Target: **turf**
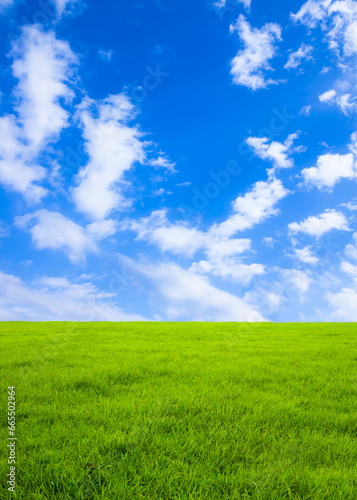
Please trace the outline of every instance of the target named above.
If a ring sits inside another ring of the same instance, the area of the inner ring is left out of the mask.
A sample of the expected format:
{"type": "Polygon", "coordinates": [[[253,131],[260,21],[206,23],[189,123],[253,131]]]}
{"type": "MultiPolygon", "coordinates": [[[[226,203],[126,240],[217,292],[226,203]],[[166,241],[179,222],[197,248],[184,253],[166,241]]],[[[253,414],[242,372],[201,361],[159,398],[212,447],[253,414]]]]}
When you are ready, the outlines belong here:
{"type": "Polygon", "coordinates": [[[357,324],[114,323],[0,323],[1,369],[1,499],[165,499],[310,499],[355,500],[357,496],[357,324]],[[7,392],[7,386],[16,386],[16,434],[17,438],[16,495],[7,491],[7,392]]]}

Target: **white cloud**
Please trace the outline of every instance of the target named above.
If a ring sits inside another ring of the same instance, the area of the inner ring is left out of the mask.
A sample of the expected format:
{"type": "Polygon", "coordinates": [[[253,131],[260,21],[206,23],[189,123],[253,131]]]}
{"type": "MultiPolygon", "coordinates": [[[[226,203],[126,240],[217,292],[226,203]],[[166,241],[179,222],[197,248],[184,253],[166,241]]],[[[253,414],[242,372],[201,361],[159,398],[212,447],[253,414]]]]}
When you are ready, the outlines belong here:
{"type": "Polygon", "coordinates": [[[306,264],[311,264],[313,265],[318,263],[319,259],[314,255],[312,251],[311,246],[307,246],[301,249],[294,248],[294,252],[297,259],[306,264]]]}
{"type": "Polygon", "coordinates": [[[167,210],[156,210],[148,217],[137,220],[133,220],[127,221],[120,226],[122,230],[129,229],[137,233],[137,239],[148,241],[156,245],[164,252],[170,252],[177,255],[183,255],[187,257],[191,257],[200,250],[204,250],[211,259],[227,257],[243,253],[250,249],[251,243],[250,239],[232,239],[218,236],[209,231],[205,232],[181,223],[171,224],[167,218],[167,210]]]}
{"type": "Polygon", "coordinates": [[[13,74],[19,80],[14,92],[18,102],[15,108],[17,115],[7,115],[0,117],[0,132],[2,140],[0,146],[0,181],[5,187],[23,194],[29,202],[37,202],[47,193],[46,189],[38,184],[46,178],[46,170],[39,162],[38,157],[50,143],[57,140],[62,129],[68,125],[68,113],[62,106],[62,101],[68,101],[74,96],[68,84],[72,75],[72,66],[76,63],[76,59],[67,42],[57,40],[53,32],[44,33],[38,25],[24,27],[20,40],[14,44],[12,53],[14,57],[13,74]]]}
{"type": "Polygon", "coordinates": [[[57,12],[57,13],[60,18],[63,14],[65,10],[69,10],[67,9],[73,7],[73,5],[80,2],[80,0],[52,0],[55,5],[57,12]]]}
{"type": "Polygon", "coordinates": [[[251,249],[251,240],[247,239],[221,238],[213,235],[209,231],[206,235],[206,244],[203,250],[208,260],[203,260],[192,264],[191,269],[192,271],[203,274],[208,274],[237,282],[243,285],[249,285],[255,276],[264,274],[265,270],[265,266],[256,263],[250,264],[243,263],[241,255],[251,249]]]}
{"type": "Polygon", "coordinates": [[[311,115],[311,105],[307,105],[307,106],[302,107],[299,113],[299,115],[305,116],[307,117],[311,115]]]}
{"type": "Polygon", "coordinates": [[[275,242],[273,238],[271,237],[264,237],[262,241],[262,244],[270,248],[274,248],[274,244],[275,242]]]}
{"type": "Polygon", "coordinates": [[[353,322],[357,322],[357,310],[356,306],[357,302],[357,290],[350,288],[344,288],[339,292],[334,294],[329,292],[327,295],[327,298],[334,310],[332,314],[333,319],[340,321],[353,322]]]}
{"type": "Polygon", "coordinates": [[[60,278],[42,277],[37,283],[25,284],[20,278],[0,272],[0,321],[7,321],[116,321],[136,321],[145,320],[142,316],[123,312],[117,305],[113,303],[114,294],[100,291],[91,283],[84,283],[80,284],[72,283],[67,278],[60,278]]]}
{"type": "Polygon", "coordinates": [[[245,299],[251,303],[259,304],[260,309],[269,313],[276,313],[280,311],[282,305],[288,300],[281,292],[281,288],[275,284],[271,289],[263,288],[257,288],[252,291],[247,292],[245,295],[245,299]]]}
{"type": "MultiPolygon", "coordinates": [[[[223,9],[227,7],[227,6],[231,8],[234,6],[234,2],[232,5],[232,0],[219,0],[213,3],[213,5],[219,9],[223,9]]],[[[238,2],[243,4],[247,11],[248,10],[250,9],[251,1],[252,0],[237,0],[238,2]]]]}
{"type": "Polygon", "coordinates": [[[282,270],[283,275],[293,286],[295,288],[301,293],[307,292],[309,288],[312,281],[310,275],[306,272],[299,270],[293,269],[288,270],[282,270]]]}
{"type": "Polygon", "coordinates": [[[112,50],[99,49],[98,52],[100,58],[105,61],[111,61],[112,58],[114,54],[114,51],[112,50]]]}
{"type": "Polygon", "coordinates": [[[357,233],[354,233],[353,238],[355,242],[355,244],[348,244],[345,248],[344,252],[346,256],[355,260],[357,260],[357,233]]]}
{"type": "Polygon", "coordinates": [[[142,135],[136,126],[127,125],[136,116],[136,110],[125,94],[111,95],[98,103],[86,98],[82,103],[79,109],[78,114],[83,131],[85,142],[85,148],[89,156],[89,162],[79,173],[77,180],[79,185],[73,189],[73,198],[78,210],[94,220],[104,219],[114,209],[119,210],[128,206],[128,201],[124,198],[122,191],[124,184],[124,174],[138,162],[143,162],[145,158],[145,143],[141,140],[142,135]]]}
{"type": "Polygon", "coordinates": [[[334,27],[329,34],[330,40],[330,46],[335,47],[342,38],[342,42],[344,51],[346,56],[354,56],[357,52],[357,6],[355,0],[335,0],[329,8],[329,15],[333,16],[334,23],[334,27]]]}
{"type": "Polygon", "coordinates": [[[29,202],[37,202],[48,192],[43,187],[37,184],[45,178],[46,174],[46,170],[35,162],[34,156],[29,150],[28,146],[23,142],[22,135],[22,130],[17,126],[15,117],[11,115],[0,117],[0,134],[1,138],[0,147],[0,182],[6,188],[22,193],[29,202]]]}
{"type": "Polygon", "coordinates": [[[272,292],[267,292],[265,295],[266,299],[270,305],[271,309],[275,311],[278,311],[281,305],[286,301],[285,297],[279,294],[272,292]]]}
{"type": "Polygon", "coordinates": [[[161,196],[165,195],[166,191],[164,188],[160,188],[152,192],[152,196],[161,196]]]}
{"type": "Polygon", "coordinates": [[[326,74],[331,71],[332,68],[330,67],[323,67],[321,71],[320,70],[320,74],[324,75],[325,74],[326,74]]]}
{"type": "Polygon", "coordinates": [[[357,8],[355,0],[307,0],[296,14],[291,14],[292,19],[296,22],[304,24],[310,28],[315,28],[319,26],[323,31],[327,32],[327,38],[330,49],[338,54],[342,49],[346,56],[351,56],[357,54],[357,8]]]}
{"type": "Polygon", "coordinates": [[[148,164],[156,168],[163,168],[167,170],[172,173],[176,173],[177,172],[175,168],[176,164],[175,163],[170,161],[163,153],[159,153],[161,154],[157,157],[159,158],[149,160],[148,164]]]}
{"type": "Polygon", "coordinates": [[[31,233],[33,245],[38,249],[42,249],[63,250],[74,264],[84,260],[87,253],[92,252],[97,252],[98,250],[95,240],[92,234],[85,229],[59,213],[46,210],[40,210],[35,213],[16,217],[15,222],[17,227],[28,230],[31,233]]]}
{"type": "Polygon", "coordinates": [[[106,219],[108,220],[97,221],[87,225],[87,229],[88,233],[92,235],[97,239],[103,239],[107,237],[112,236],[117,232],[117,225],[116,221],[110,219],[106,219]]]}
{"type": "Polygon", "coordinates": [[[357,204],[352,202],[347,202],[349,203],[345,203],[340,206],[343,206],[352,211],[356,211],[357,209],[357,204]]]}
{"type": "Polygon", "coordinates": [[[214,238],[208,231],[207,236],[206,249],[206,253],[210,260],[214,261],[222,259],[228,257],[239,255],[251,249],[251,239],[226,239],[214,238]]]}
{"type": "Polygon", "coordinates": [[[312,28],[316,26],[318,21],[323,20],[326,16],[328,8],[332,1],[333,0],[309,0],[305,2],[297,13],[298,14],[291,14],[292,19],[307,25],[308,27],[312,28]]]}
{"type": "Polygon", "coordinates": [[[319,96],[319,100],[330,105],[335,103],[346,116],[347,116],[352,112],[356,110],[355,98],[352,98],[351,99],[351,94],[348,93],[340,95],[337,95],[337,92],[333,89],[332,89],[324,93],[319,96]],[[352,99],[352,103],[351,100],[352,99]]]}
{"type": "Polygon", "coordinates": [[[252,27],[242,14],[235,23],[230,26],[231,33],[237,32],[244,46],[233,59],[231,62],[231,74],[233,77],[233,82],[238,85],[242,85],[254,90],[262,88],[267,88],[270,84],[280,83],[272,79],[265,79],[265,71],[273,70],[268,61],[275,56],[277,51],[274,43],[281,40],[281,29],[279,25],[274,23],[267,23],[260,29],[252,27]]]}
{"type": "Polygon", "coordinates": [[[0,221],[0,239],[3,238],[5,238],[9,236],[9,231],[7,227],[5,225],[5,228],[2,221],[0,221]]]}
{"type": "Polygon", "coordinates": [[[176,186],[181,187],[188,187],[193,183],[189,181],[187,181],[185,182],[177,183],[176,186]]]}
{"type": "Polygon", "coordinates": [[[357,260],[357,246],[349,244],[350,245],[346,245],[345,252],[346,257],[348,257],[351,259],[357,260]]]}
{"type": "MultiPolygon", "coordinates": [[[[347,26],[345,34],[345,45],[344,47],[346,55],[351,56],[357,54],[357,20],[355,19],[347,26]]],[[[356,12],[353,14],[356,15],[356,12]]]]}
{"type": "Polygon", "coordinates": [[[350,263],[351,262],[344,261],[342,262],[341,263],[341,270],[348,275],[354,280],[354,284],[357,285],[357,266],[350,263]]]}
{"type": "Polygon", "coordinates": [[[352,153],[344,155],[334,154],[328,154],[320,156],[318,158],[316,167],[307,168],[301,171],[306,184],[310,184],[318,187],[319,189],[324,188],[333,188],[341,179],[353,179],[357,177],[357,166],[352,153]]]}
{"type": "Polygon", "coordinates": [[[300,134],[296,133],[294,134],[290,134],[284,143],[273,141],[269,143],[269,139],[266,137],[258,138],[260,137],[249,137],[246,142],[254,151],[257,156],[264,160],[269,160],[274,164],[274,169],[270,170],[270,174],[273,174],[276,169],[283,168],[289,168],[294,165],[294,161],[288,156],[295,151],[300,152],[301,148],[293,149],[293,141],[298,138],[300,134]]]}
{"type": "Polygon", "coordinates": [[[54,32],[43,32],[40,26],[25,26],[20,41],[13,46],[13,53],[15,60],[12,67],[14,76],[19,80],[15,93],[18,99],[17,110],[25,137],[36,151],[48,141],[58,139],[60,131],[68,125],[69,114],[62,106],[62,102],[70,102],[75,95],[68,85],[71,78],[73,65],[77,64],[77,59],[70,48],[68,42],[56,39],[54,32]]]}
{"type": "Polygon", "coordinates": [[[183,320],[200,321],[264,321],[263,317],[257,308],[251,305],[244,300],[211,285],[208,280],[171,262],[155,264],[146,264],[135,262],[131,259],[124,257],[124,262],[131,270],[146,278],[150,283],[150,289],[154,295],[154,305],[165,314],[165,319],[179,321],[183,320]]]}
{"type": "Polygon", "coordinates": [[[252,190],[247,193],[243,196],[239,196],[232,205],[236,213],[232,215],[225,221],[219,224],[215,224],[211,227],[210,232],[221,237],[231,237],[240,231],[250,229],[270,217],[278,214],[279,210],[275,207],[278,202],[286,196],[288,192],[284,187],[279,179],[272,179],[268,181],[260,181],[255,184],[252,190]]]}
{"type": "Polygon", "coordinates": [[[169,252],[175,255],[182,255],[186,257],[192,257],[201,250],[206,255],[207,260],[193,264],[191,269],[201,273],[208,273],[226,278],[228,277],[236,281],[246,284],[257,274],[264,272],[264,267],[258,264],[246,265],[241,263],[237,257],[251,249],[251,239],[237,239],[217,236],[209,231],[205,232],[179,223],[172,224],[168,221],[166,210],[160,210],[152,213],[149,217],[134,221],[129,221],[123,224],[121,229],[129,229],[137,233],[137,239],[144,240],[159,247],[162,252],[169,252]]]}
{"type": "Polygon", "coordinates": [[[352,112],[356,110],[356,107],[355,98],[351,98],[351,94],[344,94],[342,95],[337,97],[336,103],[337,105],[343,113],[343,114],[347,116],[352,112]],[[350,101],[352,100],[353,102],[350,101]]]}
{"type": "Polygon", "coordinates": [[[254,185],[253,189],[244,196],[237,198],[234,203],[234,209],[237,213],[221,223],[212,225],[206,232],[182,223],[171,224],[167,218],[167,210],[161,210],[155,211],[148,217],[137,220],[127,220],[119,226],[121,230],[131,230],[137,233],[137,239],[144,240],[159,247],[161,251],[192,258],[196,253],[201,252],[205,255],[206,259],[193,263],[191,269],[201,273],[207,273],[224,278],[228,278],[246,285],[256,276],[264,273],[265,269],[262,264],[242,262],[241,255],[251,249],[251,240],[246,238],[242,239],[233,238],[237,232],[251,228],[269,217],[278,213],[275,204],[287,194],[280,181],[275,179],[268,182],[260,182],[254,185]]]}
{"type": "Polygon", "coordinates": [[[242,263],[236,258],[216,258],[209,261],[202,261],[192,264],[190,271],[201,274],[210,274],[217,277],[227,278],[240,283],[243,285],[249,285],[255,276],[261,275],[265,273],[265,265],[255,263],[251,264],[246,264],[242,263]]]}
{"type": "Polygon", "coordinates": [[[335,210],[327,210],[318,216],[311,216],[300,223],[295,222],[288,225],[289,231],[294,234],[301,232],[317,238],[334,229],[342,231],[350,231],[348,222],[344,214],[335,210]]]}
{"type": "Polygon", "coordinates": [[[183,224],[172,224],[167,220],[167,210],[158,210],[153,212],[150,216],[136,220],[125,221],[121,226],[121,230],[129,229],[137,233],[137,239],[144,240],[156,245],[164,252],[171,252],[176,255],[183,255],[191,258],[196,252],[204,247],[206,243],[206,235],[201,231],[183,224]]]}
{"type": "MultiPolygon", "coordinates": [[[[51,288],[66,288],[70,287],[70,283],[68,279],[63,277],[62,278],[54,277],[49,277],[45,276],[39,279],[38,278],[38,283],[42,284],[43,285],[48,286],[51,288]]],[[[81,285],[76,285],[79,286],[81,285]]]]}
{"type": "Polygon", "coordinates": [[[333,102],[335,99],[336,95],[336,91],[334,89],[330,89],[332,90],[327,91],[319,96],[319,100],[322,102],[328,102],[326,103],[333,102]]]}
{"type": "Polygon", "coordinates": [[[13,5],[14,4],[14,0],[0,0],[0,13],[4,11],[7,8],[13,5]]]}
{"type": "Polygon", "coordinates": [[[355,132],[351,134],[351,142],[348,147],[349,149],[352,153],[357,159],[357,133],[355,132]]]}
{"type": "Polygon", "coordinates": [[[303,60],[309,61],[313,60],[312,53],[314,48],[310,45],[305,45],[303,42],[300,47],[297,51],[290,53],[288,60],[284,67],[286,69],[294,69],[298,68],[301,64],[303,60]]]}
{"type": "Polygon", "coordinates": [[[203,252],[207,259],[192,264],[191,270],[201,273],[207,273],[224,278],[228,278],[246,285],[257,275],[264,273],[264,267],[260,264],[243,264],[238,256],[250,250],[252,240],[233,238],[221,235],[209,230],[204,232],[180,223],[173,224],[168,221],[166,210],[159,210],[152,213],[149,217],[134,221],[128,221],[120,226],[122,230],[129,229],[137,233],[137,239],[145,240],[159,247],[161,251],[192,258],[198,252],[203,252]]]}

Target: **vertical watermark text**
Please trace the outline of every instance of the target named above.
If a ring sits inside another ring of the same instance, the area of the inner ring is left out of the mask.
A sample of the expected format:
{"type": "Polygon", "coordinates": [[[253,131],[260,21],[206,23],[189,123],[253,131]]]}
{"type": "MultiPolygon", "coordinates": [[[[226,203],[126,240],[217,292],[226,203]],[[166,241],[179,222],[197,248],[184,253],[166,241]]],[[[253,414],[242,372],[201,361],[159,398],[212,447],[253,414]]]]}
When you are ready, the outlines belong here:
{"type": "Polygon", "coordinates": [[[16,410],[15,387],[11,385],[8,389],[8,426],[9,434],[7,448],[8,446],[8,458],[9,472],[7,475],[7,484],[9,484],[8,490],[13,493],[15,493],[16,481],[16,443],[17,439],[15,431],[16,429],[16,410]]]}

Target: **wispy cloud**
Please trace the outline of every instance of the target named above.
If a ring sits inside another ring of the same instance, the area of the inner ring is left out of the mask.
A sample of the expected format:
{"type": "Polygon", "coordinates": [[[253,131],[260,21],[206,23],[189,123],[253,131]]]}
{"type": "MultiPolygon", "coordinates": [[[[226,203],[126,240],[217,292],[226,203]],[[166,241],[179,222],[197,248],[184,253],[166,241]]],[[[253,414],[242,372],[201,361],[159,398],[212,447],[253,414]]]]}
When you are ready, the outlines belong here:
{"type": "Polygon", "coordinates": [[[128,220],[120,225],[121,230],[130,230],[137,233],[137,238],[155,245],[163,252],[169,252],[174,255],[181,255],[192,258],[200,251],[206,257],[198,262],[191,263],[190,271],[230,279],[245,285],[249,284],[255,276],[262,275],[265,271],[265,266],[259,263],[248,263],[243,261],[241,255],[251,250],[251,240],[247,238],[235,238],[236,233],[249,229],[262,222],[268,218],[279,213],[275,205],[288,193],[279,180],[274,179],[267,182],[261,182],[256,184],[251,191],[236,199],[233,205],[234,214],[224,221],[218,224],[214,224],[205,231],[190,226],[184,223],[169,223],[166,210],[155,211],[148,217],[137,220],[128,220]]]}
{"type": "Polygon", "coordinates": [[[310,285],[312,281],[311,277],[308,272],[296,269],[286,269],[281,271],[283,275],[288,282],[302,294],[303,294],[309,290],[310,285]]]}
{"type": "Polygon", "coordinates": [[[241,3],[247,9],[245,10],[249,10],[251,5],[251,0],[218,0],[213,3],[213,4],[216,8],[220,9],[231,8],[231,10],[236,3],[241,3]]]}
{"type": "Polygon", "coordinates": [[[47,249],[55,250],[62,249],[75,264],[83,260],[88,252],[97,252],[98,248],[94,240],[86,233],[85,229],[59,213],[53,212],[46,210],[41,210],[31,214],[16,217],[15,223],[19,228],[28,230],[31,234],[33,243],[36,248],[40,250],[47,249]]]}
{"type": "Polygon", "coordinates": [[[0,0],[0,13],[1,13],[6,10],[6,9],[14,4],[14,0],[0,0]]]}
{"type": "Polygon", "coordinates": [[[146,319],[138,314],[125,313],[115,304],[113,294],[101,291],[92,282],[80,283],[74,283],[65,278],[47,277],[45,276],[33,283],[27,284],[18,277],[4,273],[0,271],[0,321],[49,321],[138,321],[146,319]]]}
{"type": "Polygon", "coordinates": [[[189,319],[195,321],[263,321],[264,319],[258,309],[244,300],[237,297],[210,284],[208,280],[171,262],[159,263],[148,263],[136,262],[131,259],[123,257],[123,261],[130,270],[146,278],[150,283],[150,288],[157,297],[155,301],[164,319],[180,321],[189,319]]]}
{"type": "Polygon", "coordinates": [[[343,288],[342,290],[336,293],[328,292],[327,294],[327,298],[333,310],[331,316],[334,321],[357,322],[357,310],[356,306],[357,302],[357,292],[355,288],[343,288]]]}
{"type": "Polygon", "coordinates": [[[168,157],[161,152],[157,158],[150,159],[148,163],[149,165],[154,167],[155,168],[162,168],[172,173],[177,173],[177,171],[175,168],[176,164],[174,162],[170,161],[168,157]]]}
{"type": "Polygon", "coordinates": [[[70,11],[73,6],[82,2],[82,0],[52,0],[55,5],[57,12],[58,16],[60,17],[64,14],[66,10],[70,11]]]}
{"type": "Polygon", "coordinates": [[[289,54],[288,60],[284,67],[286,69],[296,69],[302,64],[303,60],[309,61],[313,60],[313,56],[312,55],[313,51],[313,47],[310,45],[306,45],[302,43],[298,50],[289,54]]]}
{"type": "Polygon", "coordinates": [[[297,259],[301,262],[305,264],[307,264],[314,265],[319,263],[319,260],[313,252],[311,246],[306,246],[302,249],[294,248],[294,252],[297,259]]]}

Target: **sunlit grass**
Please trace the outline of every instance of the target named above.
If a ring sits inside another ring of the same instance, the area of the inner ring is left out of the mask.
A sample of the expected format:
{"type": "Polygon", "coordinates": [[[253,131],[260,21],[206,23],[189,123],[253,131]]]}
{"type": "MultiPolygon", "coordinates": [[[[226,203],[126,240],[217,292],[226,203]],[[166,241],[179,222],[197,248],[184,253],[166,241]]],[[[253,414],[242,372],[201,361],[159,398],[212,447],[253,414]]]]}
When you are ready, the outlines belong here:
{"type": "Polygon", "coordinates": [[[310,499],[353,500],[357,499],[357,324],[304,324],[116,323],[0,323],[2,410],[1,485],[0,498],[41,499],[219,499],[310,499]],[[6,483],[7,463],[7,388],[16,385],[17,495],[8,495],[6,483]]]}

